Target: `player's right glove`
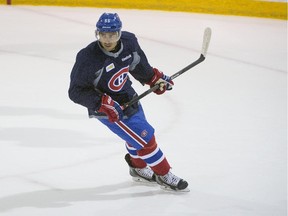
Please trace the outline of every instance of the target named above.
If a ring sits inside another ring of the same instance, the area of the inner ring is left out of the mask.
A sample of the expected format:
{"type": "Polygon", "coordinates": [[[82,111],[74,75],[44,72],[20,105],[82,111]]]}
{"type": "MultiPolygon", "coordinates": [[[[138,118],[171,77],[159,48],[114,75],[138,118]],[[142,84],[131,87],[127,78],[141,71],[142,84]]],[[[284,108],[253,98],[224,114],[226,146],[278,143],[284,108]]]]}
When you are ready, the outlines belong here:
{"type": "Polygon", "coordinates": [[[109,95],[105,94],[104,94],[101,99],[101,105],[98,111],[99,112],[105,113],[108,116],[108,120],[111,122],[116,122],[120,120],[122,120],[123,116],[123,112],[119,104],[110,97],[109,95]]]}
{"type": "Polygon", "coordinates": [[[150,85],[151,88],[156,85],[159,84],[159,88],[153,92],[159,95],[162,94],[167,90],[172,90],[172,85],[173,87],[174,83],[169,76],[166,75],[161,72],[156,68],[153,68],[154,75],[150,81],[146,84],[150,85]]]}

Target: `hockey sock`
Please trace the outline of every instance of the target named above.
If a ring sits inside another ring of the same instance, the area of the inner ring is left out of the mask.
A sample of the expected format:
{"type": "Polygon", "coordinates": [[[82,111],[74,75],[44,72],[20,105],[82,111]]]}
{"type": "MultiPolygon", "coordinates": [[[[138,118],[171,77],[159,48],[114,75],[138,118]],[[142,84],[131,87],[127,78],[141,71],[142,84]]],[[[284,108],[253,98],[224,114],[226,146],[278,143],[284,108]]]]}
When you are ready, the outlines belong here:
{"type": "Polygon", "coordinates": [[[130,156],[130,160],[132,167],[137,168],[145,168],[147,166],[146,162],[139,157],[137,153],[137,150],[133,147],[127,143],[126,144],[126,148],[130,156]]]}
{"type": "Polygon", "coordinates": [[[154,135],[151,140],[148,143],[143,149],[137,151],[138,156],[146,162],[148,166],[150,166],[154,173],[161,176],[167,174],[171,168],[166,158],[161,150],[157,145],[156,140],[154,135]]]}

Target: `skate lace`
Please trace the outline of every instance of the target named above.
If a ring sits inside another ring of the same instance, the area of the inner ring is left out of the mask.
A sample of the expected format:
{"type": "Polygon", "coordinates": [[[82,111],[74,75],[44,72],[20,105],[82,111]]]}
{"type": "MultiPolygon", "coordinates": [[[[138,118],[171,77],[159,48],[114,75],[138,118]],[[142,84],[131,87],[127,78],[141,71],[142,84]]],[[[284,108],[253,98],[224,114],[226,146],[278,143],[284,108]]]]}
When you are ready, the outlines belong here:
{"type": "Polygon", "coordinates": [[[146,167],[144,168],[135,168],[135,170],[139,176],[146,177],[144,178],[152,179],[154,172],[150,169],[152,168],[146,167]]]}
{"type": "Polygon", "coordinates": [[[179,181],[182,179],[178,177],[170,172],[169,172],[165,175],[160,177],[166,184],[174,186],[177,186],[179,182],[179,181]]]}

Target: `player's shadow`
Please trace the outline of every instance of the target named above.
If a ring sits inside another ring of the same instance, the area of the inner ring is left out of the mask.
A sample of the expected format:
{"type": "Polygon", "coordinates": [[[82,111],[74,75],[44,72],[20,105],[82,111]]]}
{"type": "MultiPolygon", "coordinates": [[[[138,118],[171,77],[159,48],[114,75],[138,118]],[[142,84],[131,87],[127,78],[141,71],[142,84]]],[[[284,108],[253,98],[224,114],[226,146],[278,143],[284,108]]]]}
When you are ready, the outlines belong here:
{"type": "Polygon", "coordinates": [[[165,194],[166,192],[159,189],[155,190],[152,188],[147,187],[147,191],[146,189],[145,192],[135,192],[133,188],[139,186],[135,183],[131,182],[123,182],[121,183],[101,186],[93,188],[71,189],[64,190],[56,189],[27,192],[19,194],[16,194],[0,198],[0,212],[10,211],[14,209],[26,207],[45,208],[59,208],[66,207],[71,205],[75,202],[92,201],[98,202],[110,200],[120,200],[141,197],[145,197],[149,196],[165,194]],[[121,190],[125,190],[126,188],[126,192],[121,192],[121,190]]]}

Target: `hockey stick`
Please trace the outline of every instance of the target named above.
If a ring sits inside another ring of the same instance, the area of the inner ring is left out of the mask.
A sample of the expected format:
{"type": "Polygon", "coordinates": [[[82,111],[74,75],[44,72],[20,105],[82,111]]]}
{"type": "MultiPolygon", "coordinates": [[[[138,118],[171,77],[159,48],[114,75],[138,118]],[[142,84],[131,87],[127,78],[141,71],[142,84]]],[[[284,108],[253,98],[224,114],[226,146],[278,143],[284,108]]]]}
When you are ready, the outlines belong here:
{"type": "MultiPolygon", "coordinates": [[[[192,68],[205,60],[211,37],[212,32],[211,29],[212,28],[207,27],[204,32],[202,47],[202,49],[200,57],[195,61],[179,71],[171,76],[170,75],[171,81],[179,76],[192,68]]],[[[136,97],[135,97],[130,101],[122,105],[122,109],[124,109],[139,101],[141,99],[152,92],[156,90],[160,87],[160,84],[157,84],[140,95],[136,97]]]]}

